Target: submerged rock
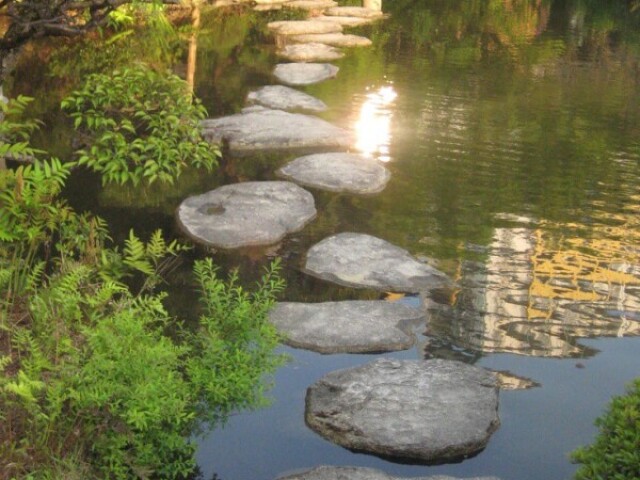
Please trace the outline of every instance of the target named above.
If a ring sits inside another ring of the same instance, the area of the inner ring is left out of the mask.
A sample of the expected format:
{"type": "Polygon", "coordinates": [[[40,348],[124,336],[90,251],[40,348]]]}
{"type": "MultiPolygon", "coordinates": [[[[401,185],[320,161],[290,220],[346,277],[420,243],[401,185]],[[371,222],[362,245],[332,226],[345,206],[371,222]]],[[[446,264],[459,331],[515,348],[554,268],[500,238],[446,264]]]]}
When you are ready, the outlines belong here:
{"type": "Polygon", "coordinates": [[[318,112],[327,110],[327,105],[319,99],[300,91],[285,86],[277,85],[268,85],[248,94],[247,101],[250,103],[257,103],[271,109],[290,110],[300,110],[318,112]]]}
{"type": "Polygon", "coordinates": [[[451,283],[445,274],[430,266],[417,260],[405,250],[379,238],[364,234],[354,233],[341,233],[327,238],[313,246],[308,252],[304,272],[325,280],[346,286],[360,288],[371,288],[376,290],[415,293],[445,286],[451,283]]]}
{"type": "Polygon", "coordinates": [[[177,211],[178,223],[183,230],[196,241],[216,247],[229,249],[247,246],[268,245],[278,242],[287,234],[301,229],[317,215],[313,196],[305,190],[290,182],[275,181],[273,182],[249,182],[227,185],[201,195],[190,197],[183,201],[177,211]]]}
{"type": "Polygon", "coordinates": [[[317,303],[313,304],[285,302],[277,304],[270,314],[270,320],[285,337],[287,345],[323,353],[368,353],[409,349],[414,343],[415,339],[410,330],[410,324],[424,318],[424,313],[401,304],[381,301],[350,301],[317,303]]]}
{"type": "Polygon", "coordinates": [[[354,47],[369,46],[373,43],[370,39],[365,37],[351,34],[335,33],[329,33],[325,34],[312,34],[294,35],[290,36],[289,41],[296,43],[319,43],[329,45],[336,47],[354,47]]]}
{"type": "Polygon", "coordinates": [[[364,194],[376,193],[384,189],[390,177],[389,171],[373,159],[354,154],[336,152],[310,155],[298,158],[278,170],[276,174],[300,184],[331,191],[364,194]]]}
{"type": "Polygon", "coordinates": [[[344,57],[344,53],[331,46],[321,43],[303,43],[299,44],[287,45],[277,51],[277,55],[288,60],[295,62],[317,62],[338,60],[344,57]]]}
{"type": "Polygon", "coordinates": [[[267,28],[278,35],[295,35],[313,33],[329,33],[342,32],[342,27],[339,23],[325,22],[326,21],[319,22],[312,20],[301,20],[297,21],[277,21],[268,23],[267,28]]]}
{"type": "Polygon", "coordinates": [[[283,83],[294,86],[309,85],[321,82],[337,75],[339,68],[333,65],[325,63],[289,63],[285,64],[277,64],[274,70],[274,76],[283,83]]]}
{"type": "Polygon", "coordinates": [[[497,477],[484,477],[460,478],[440,475],[421,477],[412,477],[408,478],[389,475],[381,471],[370,468],[360,467],[330,466],[319,466],[312,469],[299,473],[278,478],[277,480],[501,480],[497,477]]]}
{"type": "Polygon", "coordinates": [[[380,359],[362,366],[331,372],[307,389],[305,418],[309,427],[324,437],[346,448],[392,458],[422,462],[453,461],[476,453],[485,447],[491,435],[498,427],[498,390],[495,375],[484,369],[459,362],[440,360],[419,361],[380,359]]]}
{"type": "Polygon", "coordinates": [[[231,116],[206,120],[202,122],[204,138],[215,144],[226,143],[231,152],[239,153],[260,150],[279,150],[298,149],[305,150],[347,148],[353,143],[353,135],[349,132],[314,116],[284,112],[284,111],[253,107],[242,112],[231,116]]]}

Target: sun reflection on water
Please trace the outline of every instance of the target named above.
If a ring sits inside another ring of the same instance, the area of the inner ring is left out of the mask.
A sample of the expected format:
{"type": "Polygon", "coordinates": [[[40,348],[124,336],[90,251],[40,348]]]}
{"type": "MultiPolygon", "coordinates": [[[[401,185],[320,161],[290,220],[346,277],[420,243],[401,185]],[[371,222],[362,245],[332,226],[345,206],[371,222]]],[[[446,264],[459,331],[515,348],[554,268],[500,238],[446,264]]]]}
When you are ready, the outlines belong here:
{"type": "Polygon", "coordinates": [[[361,107],[359,116],[355,126],[357,140],[356,147],[363,155],[371,157],[376,156],[380,161],[387,162],[391,160],[389,147],[391,138],[391,127],[392,111],[391,106],[398,95],[392,86],[387,85],[367,94],[366,99],[361,107]]]}

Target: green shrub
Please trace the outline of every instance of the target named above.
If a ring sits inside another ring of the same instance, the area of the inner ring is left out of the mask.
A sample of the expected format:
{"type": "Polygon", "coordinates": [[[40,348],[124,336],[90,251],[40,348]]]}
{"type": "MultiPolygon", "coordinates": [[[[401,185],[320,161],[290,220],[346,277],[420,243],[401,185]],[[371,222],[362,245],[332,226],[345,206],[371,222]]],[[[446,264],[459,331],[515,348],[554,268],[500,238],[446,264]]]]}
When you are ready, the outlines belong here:
{"type": "Polygon", "coordinates": [[[57,197],[69,173],[68,167],[54,161],[0,172],[0,409],[0,478],[102,478],[106,479],[181,478],[194,470],[193,447],[188,438],[205,425],[213,428],[235,409],[257,407],[263,403],[264,375],[274,371],[283,359],[272,352],[278,341],[266,315],[284,285],[278,276],[278,262],[273,264],[253,293],[242,288],[235,273],[226,281],[220,278],[210,259],[195,262],[194,272],[203,307],[198,324],[188,329],[162,305],[166,295],[156,290],[163,272],[184,247],[175,242],[166,242],[158,231],[145,243],[131,232],[122,249],[109,248],[106,224],[95,217],[77,214],[57,197]],[[134,291],[126,279],[136,275],[139,287],[134,291]]]}
{"type": "Polygon", "coordinates": [[[573,460],[582,464],[576,473],[575,478],[579,480],[636,480],[640,478],[640,377],[630,385],[625,395],[614,397],[605,414],[596,420],[596,424],[599,428],[599,433],[593,444],[576,450],[572,455],[573,460]]]}
{"type": "Polygon", "coordinates": [[[217,164],[219,150],[202,139],[200,121],[206,117],[206,111],[199,101],[194,98],[186,83],[178,77],[167,72],[161,74],[141,64],[115,71],[111,74],[94,74],[89,76],[81,89],[74,92],[62,101],[62,108],[74,118],[74,126],[86,137],[88,146],[78,151],[79,164],[87,166],[102,175],[103,183],[112,182],[123,184],[130,182],[136,185],[142,182],[152,183],[156,181],[171,183],[177,178],[185,167],[190,166],[212,170],[217,164]]]}

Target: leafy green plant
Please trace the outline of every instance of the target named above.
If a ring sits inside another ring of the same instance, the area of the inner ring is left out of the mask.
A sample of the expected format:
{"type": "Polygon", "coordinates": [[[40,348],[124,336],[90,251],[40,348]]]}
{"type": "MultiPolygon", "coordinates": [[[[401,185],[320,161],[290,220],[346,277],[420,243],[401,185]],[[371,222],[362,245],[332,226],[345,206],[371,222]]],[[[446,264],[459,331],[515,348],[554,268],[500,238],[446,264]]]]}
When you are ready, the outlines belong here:
{"type": "Polygon", "coordinates": [[[160,182],[173,183],[185,167],[190,166],[212,170],[217,164],[219,150],[202,139],[200,121],[206,117],[206,111],[199,101],[193,97],[185,82],[173,74],[156,72],[142,64],[116,71],[109,75],[103,74],[90,75],[81,89],[74,92],[62,102],[62,108],[73,116],[75,128],[85,134],[88,146],[78,152],[79,164],[87,166],[102,175],[103,183],[112,182],[123,184],[130,182],[134,184],[160,182]]]}
{"type": "Polygon", "coordinates": [[[0,157],[8,158],[18,160],[31,160],[44,152],[34,148],[29,143],[31,135],[38,127],[40,123],[35,120],[25,120],[22,118],[27,107],[34,99],[22,95],[10,100],[6,103],[0,100],[0,157]]]}
{"type": "Polygon", "coordinates": [[[588,446],[582,447],[572,453],[573,460],[582,464],[574,476],[578,480],[630,480],[640,478],[640,377],[629,386],[625,395],[614,397],[604,415],[597,419],[596,423],[600,431],[594,443],[588,446]]]}

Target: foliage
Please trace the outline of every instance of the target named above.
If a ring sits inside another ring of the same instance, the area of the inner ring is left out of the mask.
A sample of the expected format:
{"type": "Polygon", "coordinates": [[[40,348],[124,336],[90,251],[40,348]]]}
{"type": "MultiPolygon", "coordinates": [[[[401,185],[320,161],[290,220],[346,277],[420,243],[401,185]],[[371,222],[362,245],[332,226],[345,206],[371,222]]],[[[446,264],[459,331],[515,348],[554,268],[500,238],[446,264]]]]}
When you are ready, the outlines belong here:
{"type": "Polygon", "coordinates": [[[626,395],[614,397],[605,414],[595,421],[600,431],[594,443],[573,452],[572,456],[575,461],[582,464],[574,477],[578,480],[628,480],[640,478],[640,377],[629,386],[626,395]]]}
{"type": "Polygon", "coordinates": [[[158,231],[146,243],[131,232],[122,250],[108,247],[107,227],[100,218],[77,214],[58,196],[69,174],[69,166],[54,160],[0,172],[0,396],[0,478],[181,478],[193,470],[193,446],[187,439],[204,421],[213,427],[236,408],[256,407],[264,401],[262,375],[273,371],[282,359],[272,353],[277,341],[274,329],[267,321],[267,313],[283,286],[276,262],[253,293],[240,288],[236,273],[225,283],[209,259],[196,262],[194,269],[203,307],[198,326],[189,329],[169,314],[163,304],[166,294],[156,291],[158,283],[184,245],[165,241],[158,231]],[[135,275],[141,288],[133,289],[127,279],[135,275]]]}
{"type": "Polygon", "coordinates": [[[26,109],[33,99],[23,96],[19,96],[6,102],[0,101],[0,157],[6,157],[16,159],[29,158],[33,158],[37,155],[43,153],[29,145],[29,141],[32,134],[38,127],[38,122],[34,120],[24,120],[22,118],[26,109]]]}
{"type": "Polygon", "coordinates": [[[114,71],[111,75],[101,74],[90,75],[81,89],[74,92],[62,101],[62,108],[71,114],[76,128],[90,136],[90,146],[79,151],[79,164],[88,166],[102,175],[103,183],[112,182],[123,184],[131,181],[135,186],[141,182],[152,183],[156,180],[172,184],[186,166],[192,165],[212,170],[217,163],[218,150],[203,140],[199,122],[206,117],[206,111],[199,101],[192,96],[185,82],[175,75],[157,72],[141,65],[114,71]]]}

